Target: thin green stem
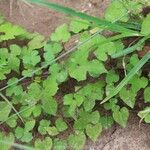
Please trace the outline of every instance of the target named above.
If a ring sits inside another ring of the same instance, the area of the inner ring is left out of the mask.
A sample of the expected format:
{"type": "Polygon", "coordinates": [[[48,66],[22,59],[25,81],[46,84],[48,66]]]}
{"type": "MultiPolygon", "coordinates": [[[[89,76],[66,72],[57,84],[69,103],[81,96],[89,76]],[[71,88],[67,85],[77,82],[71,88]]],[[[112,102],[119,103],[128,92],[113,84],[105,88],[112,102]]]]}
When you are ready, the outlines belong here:
{"type": "Polygon", "coordinates": [[[24,123],[23,119],[22,118],[19,114],[17,110],[15,108],[5,96],[0,92],[0,97],[2,97],[8,104],[15,112],[23,123],[24,123]]]}
{"type": "Polygon", "coordinates": [[[19,115],[24,112],[28,110],[32,107],[36,105],[35,104],[31,104],[33,105],[29,106],[26,108],[12,115],[5,120],[1,122],[0,121],[0,125],[4,123],[10,119],[18,115],[19,113],[19,115]]]}
{"type": "Polygon", "coordinates": [[[9,142],[1,140],[0,139],[0,143],[3,144],[9,145],[18,149],[23,150],[36,150],[34,148],[27,146],[25,146],[21,144],[9,142]]]}
{"type": "Polygon", "coordinates": [[[125,49],[124,50],[117,53],[113,55],[112,54],[112,58],[117,58],[123,56],[124,56],[133,52],[136,50],[137,50],[137,48],[141,46],[146,40],[150,38],[150,35],[144,37],[140,40],[138,41],[140,42],[138,42],[134,45],[125,49]]]}
{"type": "Polygon", "coordinates": [[[128,74],[119,84],[105,99],[100,103],[102,104],[106,102],[113,97],[119,93],[120,91],[131,79],[143,66],[147,61],[148,63],[148,61],[150,58],[150,52],[148,52],[137,64],[128,74]]]}

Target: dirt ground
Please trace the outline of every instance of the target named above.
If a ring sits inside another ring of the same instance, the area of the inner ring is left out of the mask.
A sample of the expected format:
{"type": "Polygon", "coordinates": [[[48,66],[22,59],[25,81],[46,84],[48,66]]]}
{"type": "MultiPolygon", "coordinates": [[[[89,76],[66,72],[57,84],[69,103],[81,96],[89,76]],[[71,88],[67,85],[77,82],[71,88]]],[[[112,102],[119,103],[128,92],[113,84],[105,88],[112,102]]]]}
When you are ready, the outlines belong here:
{"type": "MultiPolygon", "coordinates": [[[[0,0],[0,11],[7,19],[8,20],[16,24],[20,25],[24,27],[29,31],[34,32],[38,32],[42,34],[47,37],[48,37],[53,30],[59,25],[66,21],[67,21],[63,15],[47,9],[37,6],[30,6],[22,2],[21,0],[0,0]],[[11,1],[13,2],[11,6],[9,5],[11,1]]],[[[106,131],[104,131],[102,135],[96,143],[94,144],[90,141],[88,141],[85,150],[150,150],[150,126],[143,123],[142,123],[140,127],[139,126],[139,118],[134,114],[133,113],[130,117],[127,127],[127,128],[123,129],[116,125],[110,129],[106,131]]],[[[104,11],[106,8],[109,2],[109,0],[49,0],[50,2],[54,2],[65,5],[90,14],[93,15],[99,16],[103,16],[104,11]]]]}

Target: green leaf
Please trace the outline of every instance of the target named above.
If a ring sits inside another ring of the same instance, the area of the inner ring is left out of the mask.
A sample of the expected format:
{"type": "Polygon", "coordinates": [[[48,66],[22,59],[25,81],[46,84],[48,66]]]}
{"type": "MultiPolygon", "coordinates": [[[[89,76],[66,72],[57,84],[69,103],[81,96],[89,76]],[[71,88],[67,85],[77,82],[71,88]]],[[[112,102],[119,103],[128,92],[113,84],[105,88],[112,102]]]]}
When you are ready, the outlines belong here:
{"type": "Polygon", "coordinates": [[[32,141],[33,138],[32,133],[28,132],[24,132],[23,137],[22,135],[21,141],[24,142],[28,143],[28,142],[32,141]]]}
{"type": "Polygon", "coordinates": [[[112,70],[111,70],[107,73],[106,78],[106,82],[110,84],[110,83],[114,83],[119,81],[119,75],[114,72],[116,71],[112,70]]]}
{"type": "Polygon", "coordinates": [[[56,80],[58,83],[59,84],[63,82],[67,79],[68,75],[68,71],[65,69],[63,65],[56,63],[54,64],[50,67],[49,72],[50,72],[52,77],[55,79],[56,79],[56,80]]]}
{"type": "Polygon", "coordinates": [[[86,129],[86,133],[93,142],[97,142],[96,141],[100,135],[100,134],[102,131],[102,125],[99,123],[95,125],[88,124],[90,125],[87,125],[86,129]]]}
{"type": "Polygon", "coordinates": [[[19,139],[23,136],[24,132],[24,129],[20,127],[17,127],[15,130],[15,137],[19,139]]]}
{"type": "Polygon", "coordinates": [[[109,100],[110,101],[104,104],[104,108],[107,110],[112,110],[113,112],[119,110],[120,108],[117,104],[118,100],[113,98],[109,100]]]}
{"type": "Polygon", "coordinates": [[[38,139],[37,138],[35,142],[34,146],[35,144],[35,149],[38,150],[50,150],[52,147],[53,143],[51,138],[50,137],[46,137],[44,140],[38,139]]]}
{"type": "Polygon", "coordinates": [[[36,120],[32,120],[25,123],[25,131],[27,132],[33,130],[34,127],[36,122],[34,121],[36,120]]]}
{"type": "Polygon", "coordinates": [[[16,127],[17,123],[17,116],[16,116],[9,118],[6,122],[9,127],[14,128],[16,127]]]}
{"type": "Polygon", "coordinates": [[[91,119],[90,117],[90,123],[95,124],[97,124],[99,122],[100,116],[99,112],[97,111],[93,111],[90,115],[91,119]]]}
{"type": "Polygon", "coordinates": [[[102,65],[104,64],[97,60],[93,60],[91,61],[87,64],[88,66],[88,70],[87,70],[91,76],[97,78],[95,77],[100,77],[98,76],[104,73],[107,73],[107,70],[106,70],[104,65],[102,65]]]}
{"type": "Polygon", "coordinates": [[[66,150],[67,149],[67,145],[66,141],[62,140],[56,139],[54,141],[54,148],[53,146],[54,150],[66,150]]]}
{"type": "Polygon", "coordinates": [[[39,55],[38,51],[34,50],[27,50],[25,55],[24,55],[22,59],[23,59],[23,62],[25,66],[25,68],[28,68],[32,66],[36,66],[36,64],[40,62],[41,59],[39,55]]]}
{"type": "Polygon", "coordinates": [[[41,93],[41,87],[38,83],[35,82],[31,83],[28,87],[28,96],[30,100],[30,101],[34,102],[38,102],[41,98],[42,94],[41,93]]]}
{"type": "Polygon", "coordinates": [[[45,113],[49,114],[50,115],[56,115],[58,105],[57,107],[57,103],[55,99],[51,97],[50,98],[46,98],[42,100],[42,107],[45,113]]]}
{"type": "Polygon", "coordinates": [[[112,116],[105,116],[100,118],[100,122],[102,125],[103,130],[104,129],[107,129],[111,128],[114,123],[114,120],[112,116]]]}
{"type": "Polygon", "coordinates": [[[87,110],[87,112],[92,110],[94,108],[95,104],[95,100],[87,99],[85,100],[84,101],[83,106],[85,110],[86,112],[87,110]]]}
{"type": "Polygon", "coordinates": [[[9,106],[7,102],[2,102],[1,100],[0,105],[0,121],[6,121],[4,120],[8,119],[8,117],[11,111],[11,109],[10,104],[9,106]]]}
{"type": "Polygon", "coordinates": [[[127,108],[125,107],[124,107],[119,110],[114,111],[113,113],[113,117],[116,122],[124,128],[126,127],[127,121],[129,116],[129,112],[127,108]]]}
{"type": "Polygon", "coordinates": [[[22,71],[22,75],[27,78],[28,77],[32,77],[33,75],[34,69],[27,69],[26,71],[26,69],[22,71]]]}
{"type": "Polygon", "coordinates": [[[123,4],[123,2],[116,0],[114,0],[108,7],[106,10],[105,15],[106,20],[113,22],[117,20],[119,16],[124,16],[122,15],[127,14],[125,16],[119,19],[119,21],[127,22],[129,18],[129,16],[127,12],[128,12],[128,11],[123,4]]]}
{"type": "Polygon", "coordinates": [[[68,94],[64,96],[64,105],[71,105],[72,102],[75,101],[77,106],[79,106],[83,103],[84,99],[85,98],[81,95],[77,94],[68,94]]]}
{"type": "Polygon", "coordinates": [[[86,20],[73,20],[72,22],[71,20],[70,26],[70,30],[75,33],[79,33],[80,31],[88,29],[89,25],[89,22],[86,20]]]}
{"type": "Polygon", "coordinates": [[[71,116],[74,117],[76,109],[78,109],[76,108],[82,105],[80,104],[82,104],[84,100],[84,96],[77,94],[68,94],[64,96],[64,105],[69,105],[69,110],[68,111],[71,116]]]}
{"type": "Polygon", "coordinates": [[[144,35],[149,35],[150,34],[150,30],[149,25],[150,27],[150,20],[149,22],[150,18],[150,14],[148,14],[144,20],[142,24],[141,34],[142,33],[144,35]]]}
{"type": "Polygon", "coordinates": [[[4,60],[5,58],[5,60],[8,59],[9,55],[9,53],[7,48],[0,48],[0,58],[4,60]]]}
{"type": "MultiPolygon", "coordinates": [[[[105,44],[103,44],[99,46],[98,47],[94,53],[96,55],[97,59],[99,59],[101,61],[106,61],[108,58],[108,54],[110,56],[114,54],[116,51],[116,47],[114,43],[112,42],[108,42],[105,44]]],[[[107,39],[105,37],[101,36],[101,41],[105,41],[107,39]]]]}
{"type": "MultiPolygon", "coordinates": [[[[9,97],[14,95],[17,96],[21,95],[23,93],[23,89],[21,85],[18,85],[16,84],[6,89],[6,95],[9,96],[9,97]]],[[[7,83],[7,85],[11,84],[18,81],[18,79],[14,77],[10,79],[9,79],[7,83]]]]}
{"type": "Polygon", "coordinates": [[[8,68],[11,68],[9,69],[14,70],[18,72],[19,71],[20,61],[18,57],[17,56],[16,57],[14,53],[14,55],[11,53],[8,60],[8,68]]]}
{"type": "MultiPolygon", "coordinates": [[[[13,95],[18,96],[23,93],[23,89],[21,85],[14,85],[16,86],[12,86],[6,89],[6,95],[8,96],[12,96],[13,95]]],[[[9,84],[9,82],[6,83],[9,84]]],[[[11,79],[10,78],[10,80],[11,80],[11,79]]],[[[15,80],[14,79],[14,81],[15,81],[15,80]]],[[[17,80],[16,79],[16,81],[17,81],[17,80]]]]}
{"type": "Polygon", "coordinates": [[[86,66],[81,66],[73,65],[75,66],[71,66],[69,69],[69,73],[71,77],[76,79],[78,81],[86,80],[87,70],[87,66],[85,65],[86,66]]]}
{"type": "Polygon", "coordinates": [[[41,105],[37,105],[35,106],[34,107],[33,112],[33,116],[36,117],[40,116],[41,112],[42,112],[41,105]]]}
{"type": "Polygon", "coordinates": [[[28,45],[28,49],[31,50],[38,49],[42,48],[45,44],[45,37],[39,34],[37,34],[33,39],[29,41],[28,45]]]}
{"type": "Polygon", "coordinates": [[[26,31],[22,28],[21,27],[16,25],[12,25],[11,23],[5,22],[4,24],[0,25],[0,33],[4,33],[4,34],[0,36],[0,41],[5,41],[7,40],[16,39],[14,38],[20,35],[23,35],[26,31]]]}
{"type": "Polygon", "coordinates": [[[8,49],[6,48],[0,48],[0,81],[4,79],[6,79],[6,75],[10,73],[11,71],[10,67],[8,67],[8,60],[9,56],[8,49]]]}
{"type": "Polygon", "coordinates": [[[58,43],[48,43],[50,44],[46,44],[44,47],[44,53],[45,51],[44,56],[44,58],[46,62],[51,62],[55,57],[58,53],[62,51],[62,46],[58,43]]]}
{"type": "Polygon", "coordinates": [[[95,83],[88,84],[85,86],[80,90],[79,90],[78,94],[81,95],[85,96],[85,97],[91,101],[91,100],[95,101],[96,100],[102,100],[104,92],[103,86],[104,88],[105,84],[103,81],[99,81],[95,83]]]}
{"type": "Polygon", "coordinates": [[[18,45],[14,44],[11,44],[13,45],[9,45],[11,46],[9,47],[12,55],[15,56],[19,56],[21,53],[21,49],[18,45]]]}
{"type": "Polygon", "coordinates": [[[101,102],[101,104],[106,102],[107,101],[111,98],[115,96],[115,95],[119,93],[119,92],[132,78],[143,66],[150,58],[150,52],[149,52],[146,54],[145,55],[136,65],[127,75],[119,84],[105,99],[101,102]]]}
{"type": "Polygon", "coordinates": [[[123,103],[126,103],[129,107],[134,108],[135,103],[137,94],[133,91],[131,90],[127,90],[124,86],[119,93],[120,98],[125,102],[123,103]]]}
{"type": "Polygon", "coordinates": [[[45,135],[47,133],[46,128],[49,127],[50,123],[50,121],[46,120],[45,121],[44,119],[40,121],[40,126],[39,124],[38,130],[40,134],[45,135]]]}
{"type": "Polygon", "coordinates": [[[93,77],[97,77],[102,74],[107,72],[103,64],[99,61],[95,59],[96,60],[89,61],[88,59],[89,51],[85,49],[81,49],[72,54],[70,58],[67,63],[67,66],[69,74],[72,78],[74,78],[78,81],[80,81],[85,80],[88,72],[89,72],[89,74],[93,77]]]}
{"type": "Polygon", "coordinates": [[[2,149],[3,150],[10,150],[11,149],[13,144],[15,140],[14,136],[10,131],[10,133],[6,135],[5,133],[1,132],[0,133],[0,146],[2,149]],[[10,143],[10,144],[3,143],[2,141],[10,143]]]}
{"type": "Polygon", "coordinates": [[[147,87],[144,91],[144,101],[145,103],[150,102],[150,87],[147,87]]]}
{"type": "Polygon", "coordinates": [[[66,123],[64,122],[62,118],[58,118],[55,123],[56,127],[57,128],[59,132],[61,132],[67,129],[68,127],[66,123]]]}
{"type": "Polygon", "coordinates": [[[58,82],[57,84],[56,79],[51,76],[50,76],[45,80],[43,82],[43,89],[44,87],[43,92],[44,97],[48,97],[53,96],[57,93],[58,87],[58,82]]]}
{"type": "Polygon", "coordinates": [[[88,124],[92,123],[93,124],[97,124],[99,122],[100,116],[98,111],[95,111],[91,113],[89,112],[81,111],[79,115],[79,117],[74,123],[74,128],[77,130],[84,130],[88,124]]]}
{"type": "Polygon", "coordinates": [[[140,77],[137,75],[136,75],[132,78],[133,79],[129,81],[129,84],[131,84],[131,88],[134,93],[137,93],[140,89],[144,89],[148,84],[148,79],[145,77],[140,77]]]}
{"type": "Polygon", "coordinates": [[[82,150],[84,147],[86,141],[86,137],[84,133],[82,132],[76,132],[76,133],[69,136],[68,141],[69,146],[75,150],[82,150]]]}
{"type": "Polygon", "coordinates": [[[59,134],[59,132],[55,126],[51,127],[47,127],[46,130],[50,136],[55,136],[59,134]]]}
{"type": "Polygon", "coordinates": [[[150,123],[150,107],[146,107],[144,110],[140,111],[139,111],[138,115],[143,121],[143,118],[146,123],[150,123]]]}
{"type": "Polygon", "coordinates": [[[0,15],[0,23],[1,25],[4,21],[4,17],[0,15]]]}
{"type": "MultiPolygon", "coordinates": [[[[128,10],[132,12],[131,13],[135,15],[139,14],[142,10],[143,6],[142,3],[142,1],[148,1],[146,0],[138,0],[134,1],[126,0],[128,1],[123,1],[123,3],[128,10]]],[[[121,2],[122,2],[122,1],[121,0],[121,2]]]]}
{"type": "Polygon", "coordinates": [[[113,91],[115,87],[114,83],[108,83],[105,88],[106,96],[108,96],[112,91],[112,89],[113,91]]]}
{"type": "Polygon", "coordinates": [[[63,42],[67,42],[70,38],[71,35],[70,34],[68,30],[68,26],[65,24],[64,24],[60,26],[55,30],[55,32],[51,34],[51,40],[57,42],[62,41],[63,42]]]}
{"type": "MultiPolygon", "coordinates": [[[[17,127],[15,130],[15,134],[16,138],[21,140],[22,142],[26,142],[26,143],[30,142],[33,138],[32,133],[27,131],[28,129],[26,130],[27,127],[24,129],[20,127],[17,127]]],[[[27,124],[29,124],[28,122],[27,124]]],[[[29,129],[30,127],[31,127],[30,125],[29,129]]]]}
{"type": "Polygon", "coordinates": [[[27,106],[22,106],[19,111],[22,113],[20,113],[21,117],[25,118],[29,118],[31,115],[33,111],[33,107],[30,107],[30,109],[26,109],[29,107],[27,106]],[[23,112],[23,110],[24,110],[24,111],[23,112]]]}
{"type": "Polygon", "coordinates": [[[131,64],[133,68],[134,65],[135,67],[138,62],[139,62],[139,58],[137,54],[133,54],[130,58],[130,64],[131,64]]]}

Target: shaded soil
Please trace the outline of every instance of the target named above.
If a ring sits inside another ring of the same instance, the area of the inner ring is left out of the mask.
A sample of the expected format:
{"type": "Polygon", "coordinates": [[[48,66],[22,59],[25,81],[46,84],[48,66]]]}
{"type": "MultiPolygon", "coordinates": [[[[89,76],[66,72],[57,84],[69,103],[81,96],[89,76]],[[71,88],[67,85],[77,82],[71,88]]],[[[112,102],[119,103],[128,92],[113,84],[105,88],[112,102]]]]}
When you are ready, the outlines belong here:
{"type": "MultiPolygon", "coordinates": [[[[8,20],[16,24],[20,25],[24,27],[29,31],[34,32],[38,32],[44,35],[44,36],[48,37],[53,30],[59,25],[68,20],[63,15],[58,13],[35,5],[31,7],[24,3],[18,0],[13,0],[12,9],[11,8],[9,4],[10,4],[10,0],[1,0],[0,3],[0,11],[7,19],[8,20]]],[[[86,146],[85,149],[88,150],[149,150],[150,148],[150,126],[145,124],[141,124],[139,128],[139,119],[135,114],[131,114],[127,127],[127,128],[123,129],[116,125],[110,129],[106,131],[104,131],[102,135],[99,139],[95,144],[90,141],[88,141],[86,146]]],[[[103,16],[104,11],[107,6],[109,2],[109,0],[48,0],[51,2],[56,2],[76,9],[90,14],[93,15],[99,16],[103,16]]]]}

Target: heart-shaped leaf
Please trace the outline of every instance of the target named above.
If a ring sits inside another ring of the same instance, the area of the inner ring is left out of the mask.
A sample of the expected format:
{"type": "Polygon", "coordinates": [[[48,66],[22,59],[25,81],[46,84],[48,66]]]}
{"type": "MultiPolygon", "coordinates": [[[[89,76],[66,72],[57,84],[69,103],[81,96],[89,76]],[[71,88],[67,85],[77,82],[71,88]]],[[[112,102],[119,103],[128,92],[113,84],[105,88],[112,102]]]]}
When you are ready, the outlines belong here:
{"type": "Polygon", "coordinates": [[[129,116],[129,112],[127,108],[125,107],[124,107],[119,110],[113,112],[113,117],[116,122],[124,128],[126,127],[127,121],[129,116]]]}
{"type": "Polygon", "coordinates": [[[99,123],[95,125],[88,124],[90,125],[87,125],[86,129],[86,133],[93,142],[97,142],[96,141],[102,131],[102,125],[99,123]]]}

